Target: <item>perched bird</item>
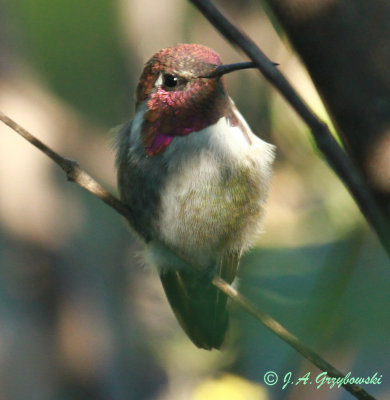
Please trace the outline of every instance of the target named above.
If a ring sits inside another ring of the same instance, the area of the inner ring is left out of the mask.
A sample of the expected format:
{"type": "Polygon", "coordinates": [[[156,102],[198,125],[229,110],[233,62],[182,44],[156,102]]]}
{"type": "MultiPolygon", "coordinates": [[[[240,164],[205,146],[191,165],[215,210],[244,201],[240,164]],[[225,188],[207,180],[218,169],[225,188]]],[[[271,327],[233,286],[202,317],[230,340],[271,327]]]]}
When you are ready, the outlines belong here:
{"type": "Polygon", "coordinates": [[[264,203],[266,198],[274,155],[274,147],[255,136],[227,93],[223,75],[234,70],[253,67],[252,63],[222,65],[219,57],[212,49],[196,44],[180,44],[159,51],[146,63],[136,91],[136,114],[132,121],[123,125],[117,139],[117,158],[118,182],[121,198],[134,214],[133,228],[145,243],[145,260],[157,268],[168,300],[181,326],[196,346],[206,349],[220,348],[223,343],[228,324],[227,297],[210,283],[215,273],[231,284],[235,278],[243,250],[248,249],[260,233],[264,203]]]}

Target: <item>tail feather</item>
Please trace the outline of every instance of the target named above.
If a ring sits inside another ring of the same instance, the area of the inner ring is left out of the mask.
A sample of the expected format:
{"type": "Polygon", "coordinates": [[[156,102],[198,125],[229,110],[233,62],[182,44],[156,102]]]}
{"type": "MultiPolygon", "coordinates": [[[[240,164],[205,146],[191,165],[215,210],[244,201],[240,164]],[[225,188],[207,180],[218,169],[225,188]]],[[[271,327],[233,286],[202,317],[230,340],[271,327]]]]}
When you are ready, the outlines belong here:
{"type": "MultiPolygon", "coordinates": [[[[179,270],[169,269],[161,272],[160,277],[169,302],[181,326],[196,346],[209,350],[213,348],[219,349],[223,344],[228,324],[227,296],[212,284],[210,275],[191,270],[179,270]]],[[[229,255],[228,259],[222,258],[217,269],[217,273],[224,279],[231,283],[235,277],[238,265],[239,257],[238,255],[233,256],[229,255]]]]}

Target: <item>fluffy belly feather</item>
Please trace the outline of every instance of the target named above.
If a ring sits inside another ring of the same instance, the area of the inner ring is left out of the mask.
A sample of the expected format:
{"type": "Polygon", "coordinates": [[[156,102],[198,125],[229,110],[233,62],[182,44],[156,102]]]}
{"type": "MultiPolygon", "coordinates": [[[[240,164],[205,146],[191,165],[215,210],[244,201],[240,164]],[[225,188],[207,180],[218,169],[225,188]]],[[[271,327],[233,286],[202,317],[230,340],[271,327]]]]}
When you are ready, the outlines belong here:
{"type": "Polygon", "coordinates": [[[233,249],[240,249],[253,241],[258,233],[262,214],[262,205],[264,194],[262,190],[261,173],[255,169],[256,163],[252,163],[252,168],[248,165],[226,165],[208,152],[202,152],[191,159],[187,159],[185,167],[172,174],[162,193],[160,209],[160,227],[165,227],[159,232],[162,241],[184,252],[189,256],[214,259],[222,250],[233,249]]]}
{"type": "Polygon", "coordinates": [[[249,247],[254,241],[260,231],[264,202],[267,194],[271,165],[274,157],[273,146],[257,138],[245,124],[246,135],[239,126],[231,126],[226,118],[222,118],[215,124],[203,130],[184,137],[176,137],[163,153],[149,158],[145,156],[145,151],[139,139],[139,125],[136,118],[129,137],[129,151],[119,158],[118,173],[122,198],[137,214],[137,223],[134,227],[141,235],[154,243],[160,251],[164,246],[182,255],[187,260],[201,268],[205,268],[213,264],[223,252],[231,250],[241,251],[249,247]]]}

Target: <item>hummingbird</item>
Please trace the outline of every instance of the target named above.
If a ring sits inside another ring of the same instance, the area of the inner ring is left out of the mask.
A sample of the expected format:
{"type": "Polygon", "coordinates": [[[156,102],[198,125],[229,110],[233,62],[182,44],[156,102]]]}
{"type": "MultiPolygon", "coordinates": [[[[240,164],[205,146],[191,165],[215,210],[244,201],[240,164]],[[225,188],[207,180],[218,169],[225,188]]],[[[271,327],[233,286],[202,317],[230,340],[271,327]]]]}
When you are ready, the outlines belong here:
{"type": "Polygon", "coordinates": [[[241,69],[254,67],[253,63],[222,64],[219,55],[209,48],[198,44],[180,44],[160,50],[146,62],[136,90],[136,111],[133,120],[125,123],[119,131],[116,143],[118,185],[121,199],[131,210],[134,216],[132,227],[144,244],[145,261],[157,268],[168,301],[180,325],[194,344],[203,349],[220,349],[224,342],[228,325],[228,297],[212,284],[212,279],[216,274],[230,284],[235,280],[242,254],[253,245],[261,231],[264,208],[274,160],[274,146],[263,141],[253,133],[228,94],[223,75],[241,69]]]}

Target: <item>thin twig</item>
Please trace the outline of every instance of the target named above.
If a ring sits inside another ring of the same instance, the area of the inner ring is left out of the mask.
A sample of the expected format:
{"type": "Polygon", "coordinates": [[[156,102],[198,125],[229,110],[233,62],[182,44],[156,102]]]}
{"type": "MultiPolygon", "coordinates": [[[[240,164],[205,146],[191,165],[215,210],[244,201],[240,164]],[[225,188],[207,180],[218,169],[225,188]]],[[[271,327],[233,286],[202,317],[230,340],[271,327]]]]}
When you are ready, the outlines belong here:
{"type": "Polygon", "coordinates": [[[385,215],[378,206],[372,193],[359,172],[349,157],[340,147],[330,132],[326,124],[318,118],[281,73],[252,40],[231,23],[209,0],[190,0],[222,35],[234,45],[238,47],[253,61],[264,76],[281,94],[309,127],[317,145],[324,155],[331,167],[350,191],[363,214],[373,227],[386,251],[390,256],[390,228],[385,215]]]}
{"type": "MultiPolygon", "coordinates": [[[[131,224],[133,220],[133,216],[128,208],[96,182],[90,175],[80,168],[77,162],[66,159],[51,149],[25,129],[0,111],[0,120],[40,150],[51,159],[65,171],[67,179],[77,184],[102,200],[127,219],[131,224]]],[[[261,322],[274,333],[322,370],[327,372],[331,377],[342,378],[344,375],[306,346],[269,315],[263,312],[256,307],[248,300],[220,277],[214,277],[212,283],[226,294],[236,303],[252,315],[261,322]]],[[[342,385],[357,398],[363,400],[376,400],[370,395],[360,387],[356,385],[347,384],[342,385]]]]}
{"type": "Polygon", "coordinates": [[[85,171],[81,168],[77,162],[63,157],[54,151],[41,141],[17,123],[0,111],[0,120],[2,121],[21,136],[44,153],[56,163],[66,174],[68,180],[76,183],[83,188],[96,196],[113,208],[131,223],[134,220],[132,214],[129,208],[105,189],[85,171]]]}
{"type": "MultiPolygon", "coordinates": [[[[320,369],[325,372],[331,377],[342,379],[346,376],[339,371],[304,344],[295,336],[269,315],[262,311],[225,281],[218,276],[215,276],[211,282],[220,289],[236,303],[261,322],[270,330],[296,350],[320,369]]],[[[357,398],[361,400],[375,400],[375,398],[368,393],[360,386],[346,383],[342,385],[345,389],[357,398]]]]}

